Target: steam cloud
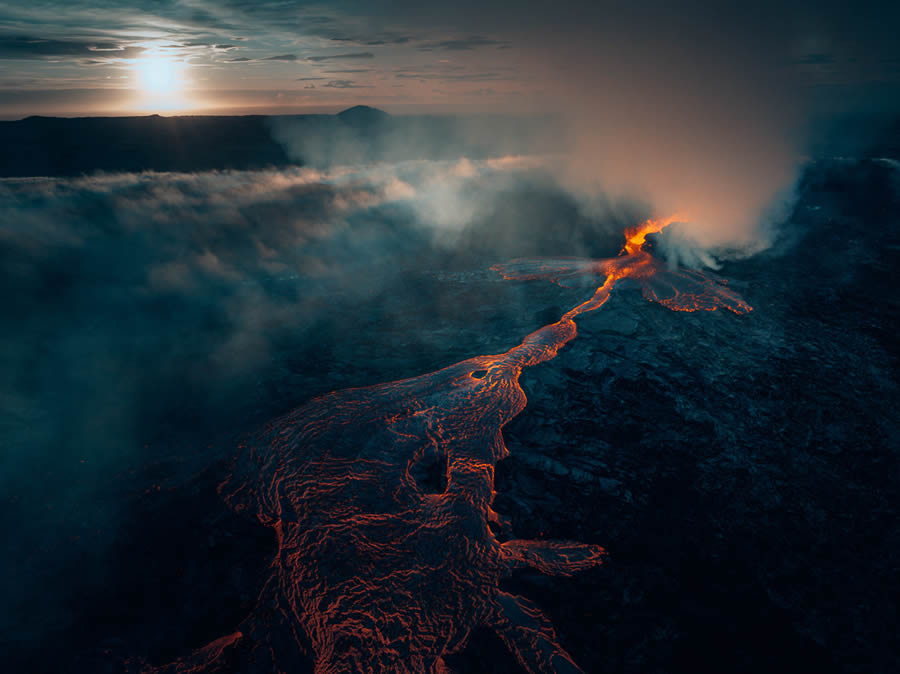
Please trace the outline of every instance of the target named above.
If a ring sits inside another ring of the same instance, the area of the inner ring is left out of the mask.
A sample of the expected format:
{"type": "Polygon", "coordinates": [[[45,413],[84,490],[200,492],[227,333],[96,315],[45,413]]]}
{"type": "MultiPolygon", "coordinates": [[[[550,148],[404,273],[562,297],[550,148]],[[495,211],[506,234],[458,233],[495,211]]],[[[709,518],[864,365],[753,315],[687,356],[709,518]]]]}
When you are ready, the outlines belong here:
{"type": "Polygon", "coordinates": [[[568,119],[573,149],[562,168],[564,182],[589,205],[597,192],[619,196],[626,195],[649,202],[658,216],[679,214],[684,222],[663,234],[661,247],[671,262],[695,266],[715,266],[715,257],[752,254],[769,246],[790,203],[802,153],[802,137],[798,134],[805,103],[787,66],[788,55],[775,26],[738,10],[719,11],[712,9],[697,15],[654,5],[651,22],[643,9],[625,9],[589,35],[578,32],[565,49],[554,42],[540,50],[542,77],[568,119]]]}

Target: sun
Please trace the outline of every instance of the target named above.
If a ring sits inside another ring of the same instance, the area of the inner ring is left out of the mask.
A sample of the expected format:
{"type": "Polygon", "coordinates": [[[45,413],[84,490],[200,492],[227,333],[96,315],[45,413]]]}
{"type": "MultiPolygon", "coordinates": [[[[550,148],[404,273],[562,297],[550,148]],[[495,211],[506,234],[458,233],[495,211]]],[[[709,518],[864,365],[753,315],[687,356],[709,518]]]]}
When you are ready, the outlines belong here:
{"type": "Polygon", "coordinates": [[[151,111],[172,111],[190,107],[185,98],[186,75],[186,65],[183,60],[164,53],[149,53],[134,61],[132,68],[135,78],[135,88],[139,96],[134,105],[136,110],[151,111]]]}
{"type": "Polygon", "coordinates": [[[178,93],[183,88],[182,64],[174,59],[160,55],[152,55],[137,60],[135,67],[140,87],[143,92],[151,95],[156,94],[169,95],[178,93]]]}

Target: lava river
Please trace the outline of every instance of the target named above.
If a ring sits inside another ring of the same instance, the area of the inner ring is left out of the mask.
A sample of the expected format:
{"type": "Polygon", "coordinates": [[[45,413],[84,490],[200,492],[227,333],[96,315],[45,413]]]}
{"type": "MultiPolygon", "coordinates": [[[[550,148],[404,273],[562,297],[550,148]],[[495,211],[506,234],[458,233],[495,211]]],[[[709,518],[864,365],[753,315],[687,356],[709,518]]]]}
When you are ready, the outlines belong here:
{"type": "Polygon", "coordinates": [[[327,394],[270,423],[251,441],[241,446],[233,470],[219,491],[232,508],[252,514],[277,533],[278,550],[257,606],[236,631],[155,672],[287,671],[312,659],[317,673],[374,672],[446,672],[442,657],[462,649],[474,627],[491,627],[528,672],[581,672],[558,642],[552,625],[532,601],[499,590],[499,580],[520,565],[553,575],[567,575],[600,564],[605,553],[599,546],[565,541],[514,539],[506,522],[492,510],[495,464],[507,455],[501,428],[525,407],[527,398],[517,382],[522,369],[552,359],[576,334],[575,317],[603,306],[618,279],[631,278],[642,284],[646,298],[677,310],[726,308],[741,314],[751,308],[721,281],[696,271],[670,270],[643,250],[644,237],[665,227],[671,220],[649,221],[627,232],[621,256],[604,260],[520,260],[494,268],[508,279],[544,278],[558,282],[595,275],[606,279],[590,299],[567,312],[558,322],[540,328],[504,354],[478,356],[415,378],[327,394]],[[429,467],[439,466],[440,480],[429,479],[429,467]],[[490,525],[510,539],[500,543],[490,525]]]}

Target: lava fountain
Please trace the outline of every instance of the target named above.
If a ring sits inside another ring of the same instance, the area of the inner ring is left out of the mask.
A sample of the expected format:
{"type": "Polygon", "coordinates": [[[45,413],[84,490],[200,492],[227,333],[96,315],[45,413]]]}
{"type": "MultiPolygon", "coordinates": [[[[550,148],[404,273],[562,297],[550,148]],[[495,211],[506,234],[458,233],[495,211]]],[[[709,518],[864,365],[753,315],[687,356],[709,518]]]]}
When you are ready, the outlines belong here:
{"type": "Polygon", "coordinates": [[[515,568],[525,566],[547,574],[565,576],[600,564],[605,554],[600,546],[567,541],[514,539],[508,523],[493,510],[495,464],[508,454],[502,435],[503,426],[525,408],[527,398],[517,382],[522,369],[550,360],[576,335],[575,317],[603,306],[618,280],[628,278],[641,282],[645,297],[674,310],[713,310],[721,307],[742,314],[751,308],[721,281],[701,272],[669,269],[644,250],[645,236],[666,227],[673,219],[648,221],[626,232],[626,242],[619,257],[600,260],[518,260],[493,268],[508,279],[548,279],[559,283],[585,276],[606,277],[592,297],[503,354],[478,356],[418,377],[327,394],[270,423],[240,449],[231,473],[218,489],[231,508],[251,514],[277,533],[278,550],[257,606],[236,631],[175,662],[147,672],[286,671],[312,658],[317,674],[356,672],[447,672],[442,656],[462,650],[475,627],[491,627],[528,672],[581,672],[558,642],[552,625],[532,601],[500,591],[498,582],[515,568]],[[425,479],[429,466],[441,466],[440,485],[425,479]],[[490,525],[503,531],[506,542],[498,540],[490,525]]]}

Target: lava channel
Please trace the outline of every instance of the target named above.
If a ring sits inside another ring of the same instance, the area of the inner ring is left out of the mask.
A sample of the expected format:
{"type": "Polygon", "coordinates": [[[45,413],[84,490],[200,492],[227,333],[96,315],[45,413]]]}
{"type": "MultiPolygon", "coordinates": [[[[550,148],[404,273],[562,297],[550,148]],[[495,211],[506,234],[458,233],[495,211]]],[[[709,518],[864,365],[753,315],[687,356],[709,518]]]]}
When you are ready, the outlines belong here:
{"type": "Polygon", "coordinates": [[[667,226],[671,220],[652,220],[626,232],[626,243],[619,257],[602,260],[519,260],[494,268],[506,278],[566,280],[594,275],[606,278],[591,298],[567,312],[561,319],[530,334],[519,345],[502,354],[478,356],[415,378],[329,393],[270,423],[240,449],[232,471],[218,491],[233,509],[251,514],[277,532],[278,550],[255,610],[232,633],[177,661],[158,668],[137,666],[144,671],[169,672],[288,671],[312,660],[317,674],[357,672],[448,672],[442,656],[463,650],[474,627],[493,628],[527,672],[581,672],[558,642],[552,624],[531,600],[500,591],[498,582],[515,568],[530,567],[549,575],[566,576],[602,563],[603,548],[578,542],[512,539],[508,523],[493,510],[495,464],[508,454],[501,428],[527,405],[518,380],[522,369],[552,359],[576,334],[575,317],[603,306],[618,279],[630,278],[642,283],[645,297],[672,309],[750,311],[750,307],[719,280],[699,272],[668,269],[643,249],[644,237],[667,226]],[[436,461],[443,468],[440,486],[422,478],[436,461]],[[511,539],[501,543],[490,529],[491,522],[511,539]]]}

